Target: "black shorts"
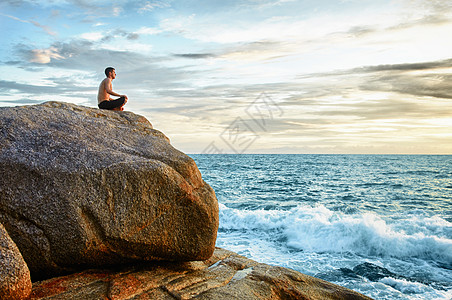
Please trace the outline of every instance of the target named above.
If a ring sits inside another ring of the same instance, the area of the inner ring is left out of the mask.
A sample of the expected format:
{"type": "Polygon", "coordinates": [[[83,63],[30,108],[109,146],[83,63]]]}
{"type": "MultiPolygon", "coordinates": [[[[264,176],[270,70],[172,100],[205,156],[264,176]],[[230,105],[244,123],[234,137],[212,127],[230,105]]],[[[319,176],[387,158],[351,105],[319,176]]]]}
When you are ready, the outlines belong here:
{"type": "Polygon", "coordinates": [[[98,107],[101,109],[108,109],[110,110],[116,108],[122,107],[125,103],[125,97],[121,97],[115,100],[105,100],[98,104],[98,107]]]}

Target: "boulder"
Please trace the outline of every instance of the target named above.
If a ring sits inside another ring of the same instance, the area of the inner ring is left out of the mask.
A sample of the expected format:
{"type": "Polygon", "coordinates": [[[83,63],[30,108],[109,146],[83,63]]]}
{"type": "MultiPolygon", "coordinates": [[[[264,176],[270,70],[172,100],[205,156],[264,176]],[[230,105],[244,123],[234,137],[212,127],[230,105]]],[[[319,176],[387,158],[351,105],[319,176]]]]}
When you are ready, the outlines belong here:
{"type": "Polygon", "coordinates": [[[193,159],[172,147],[167,136],[154,129],[147,119],[134,113],[102,110],[58,102],[48,102],[40,105],[0,108],[0,219],[20,250],[29,267],[34,279],[49,277],[59,273],[83,268],[145,260],[169,260],[180,261],[203,260],[210,257],[214,251],[218,224],[218,205],[213,189],[201,179],[201,175],[193,159]]]}
{"type": "Polygon", "coordinates": [[[296,299],[327,300],[332,299],[369,300],[370,298],[356,292],[310,276],[305,275],[290,269],[262,264],[227,250],[217,248],[210,259],[203,261],[180,263],[160,262],[113,268],[87,270],[82,272],[34,283],[31,299],[113,299],[117,300],[128,299],[203,299],[222,300],[239,299],[243,300],[266,299],[296,299]]]}
{"type": "Polygon", "coordinates": [[[19,250],[13,241],[12,241],[3,225],[0,222],[0,299],[5,300],[10,300],[27,299],[31,292],[32,284],[29,270],[19,250]]]}

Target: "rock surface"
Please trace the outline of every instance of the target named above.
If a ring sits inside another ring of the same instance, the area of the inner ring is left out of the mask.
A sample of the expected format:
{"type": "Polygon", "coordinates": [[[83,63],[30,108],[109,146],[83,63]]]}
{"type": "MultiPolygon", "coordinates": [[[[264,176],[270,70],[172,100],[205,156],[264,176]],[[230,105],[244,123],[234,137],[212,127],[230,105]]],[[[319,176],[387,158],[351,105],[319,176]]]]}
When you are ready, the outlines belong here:
{"type": "Polygon", "coordinates": [[[204,182],[194,160],[171,146],[167,137],[153,127],[144,117],[128,112],[118,112],[95,109],[59,102],[48,102],[40,105],[18,107],[0,108],[0,220],[22,253],[34,279],[50,277],[61,272],[140,260],[174,260],[178,261],[201,260],[209,258],[214,251],[218,222],[218,204],[213,190],[204,182]]]}
{"type": "Polygon", "coordinates": [[[32,287],[29,270],[19,250],[9,236],[3,225],[0,222],[0,299],[5,300],[12,300],[25,299],[30,295],[32,287]]]}
{"type": "Polygon", "coordinates": [[[218,248],[210,259],[203,261],[180,263],[150,263],[113,269],[89,270],[79,273],[35,283],[33,287],[31,299],[112,299],[116,300],[129,299],[189,299],[193,298],[200,299],[225,300],[238,299],[242,300],[253,299],[302,299],[319,300],[338,299],[362,300],[370,298],[353,291],[289,269],[261,264],[233,252],[218,248]]]}

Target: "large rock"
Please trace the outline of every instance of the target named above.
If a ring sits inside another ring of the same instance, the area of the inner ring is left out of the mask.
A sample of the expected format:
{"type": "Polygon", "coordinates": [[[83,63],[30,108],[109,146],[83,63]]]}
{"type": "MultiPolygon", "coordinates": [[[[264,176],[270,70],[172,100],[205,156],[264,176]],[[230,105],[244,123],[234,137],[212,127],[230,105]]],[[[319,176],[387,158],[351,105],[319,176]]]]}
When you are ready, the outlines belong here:
{"type": "Polygon", "coordinates": [[[11,239],[2,224],[0,222],[0,299],[5,300],[10,300],[26,299],[30,295],[32,287],[29,270],[19,250],[15,244],[11,239]]]}
{"type": "Polygon", "coordinates": [[[83,272],[35,283],[33,287],[31,299],[113,299],[117,300],[128,299],[199,299],[225,300],[238,299],[242,300],[267,299],[294,299],[327,300],[332,299],[369,300],[370,298],[353,291],[313,277],[305,275],[290,269],[262,264],[227,250],[217,248],[210,260],[184,263],[172,263],[144,264],[120,268],[98,269],[87,270],[83,272]]]}
{"type": "Polygon", "coordinates": [[[218,224],[218,204],[213,191],[202,179],[196,164],[191,158],[172,147],[167,137],[157,130],[144,117],[128,112],[116,112],[83,107],[71,104],[56,102],[48,102],[41,105],[7,108],[0,108],[0,219],[17,245],[35,278],[51,276],[55,273],[93,266],[122,263],[135,260],[176,260],[183,261],[208,259],[214,250],[218,224]]]}

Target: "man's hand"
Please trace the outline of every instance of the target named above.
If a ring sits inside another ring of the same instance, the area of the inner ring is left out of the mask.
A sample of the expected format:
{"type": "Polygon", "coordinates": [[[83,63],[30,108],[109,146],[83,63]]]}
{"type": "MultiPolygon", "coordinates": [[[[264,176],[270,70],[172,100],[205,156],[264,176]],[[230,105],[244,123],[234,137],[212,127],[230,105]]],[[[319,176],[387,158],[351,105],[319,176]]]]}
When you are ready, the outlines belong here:
{"type": "Polygon", "coordinates": [[[125,95],[120,95],[120,97],[124,97],[125,99],[125,104],[128,100],[128,97],[125,95]]]}

